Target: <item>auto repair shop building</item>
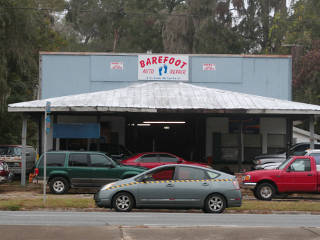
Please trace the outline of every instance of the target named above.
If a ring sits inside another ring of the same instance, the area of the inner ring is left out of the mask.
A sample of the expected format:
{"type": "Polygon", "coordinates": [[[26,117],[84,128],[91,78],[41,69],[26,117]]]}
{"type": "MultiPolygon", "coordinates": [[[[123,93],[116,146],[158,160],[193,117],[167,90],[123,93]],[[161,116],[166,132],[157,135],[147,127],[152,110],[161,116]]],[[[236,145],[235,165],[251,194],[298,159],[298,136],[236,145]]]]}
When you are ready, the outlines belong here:
{"type": "Polygon", "coordinates": [[[134,152],[161,151],[174,153],[188,160],[201,161],[212,160],[214,164],[234,164],[238,167],[252,161],[253,156],[263,153],[285,150],[292,144],[292,124],[294,120],[310,119],[311,141],[313,137],[314,117],[320,114],[320,106],[291,102],[291,56],[241,55],[182,55],[160,54],[121,54],[99,53],[58,53],[40,52],[39,92],[38,100],[9,105],[8,111],[25,113],[23,137],[26,133],[26,120],[29,115],[39,123],[39,146],[43,146],[45,124],[44,115],[46,103],[51,102],[51,127],[48,133],[47,149],[62,150],[93,150],[101,143],[123,144],[134,152]]]}

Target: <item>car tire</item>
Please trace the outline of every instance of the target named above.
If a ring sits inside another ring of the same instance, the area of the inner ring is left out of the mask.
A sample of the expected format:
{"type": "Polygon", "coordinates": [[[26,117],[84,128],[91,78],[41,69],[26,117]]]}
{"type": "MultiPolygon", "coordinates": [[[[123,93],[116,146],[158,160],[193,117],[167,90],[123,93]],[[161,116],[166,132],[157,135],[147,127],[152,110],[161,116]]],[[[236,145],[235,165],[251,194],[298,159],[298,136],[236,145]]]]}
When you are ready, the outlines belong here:
{"type": "Polygon", "coordinates": [[[225,210],[226,206],[226,201],[224,197],[222,195],[218,194],[214,193],[216,194],[213,194],[209,195],[205,201],[204,211],[207,213],[221,213],[225,210]]]}
{"type": "Polygon", "coordinates": [[[257,198],[261,200],[268,201],[272,200],[272,196],[273,197],[275,193],[275,189],[273,185],[269,183],[263,183],[259,185],[258,186],[255,191],[256,191],[257,198]]]}
{"type": "Polygon", "coordinates": [[[261,200],[258,195],[256,190],[254,190],[252,191],[255,198],[259,200],[261,200]]]}
{"type": "Polygon", "coordinates": [[[69,188],[70,187],[68,182],[66,178],[62,177],[54,177],[50,182],[49,184],[50,192],[54,194],[63,194],[67,192],[68,192],[69,188]]]}
{"type": "Polygon", "coordinates": [[[134,200],[130,193],[125,192],[121,192],[117,194],[113,197],[113,199],[112,204],[114,209],[119,212],[128,212],[132,210],[134,204],[134,200]]]}

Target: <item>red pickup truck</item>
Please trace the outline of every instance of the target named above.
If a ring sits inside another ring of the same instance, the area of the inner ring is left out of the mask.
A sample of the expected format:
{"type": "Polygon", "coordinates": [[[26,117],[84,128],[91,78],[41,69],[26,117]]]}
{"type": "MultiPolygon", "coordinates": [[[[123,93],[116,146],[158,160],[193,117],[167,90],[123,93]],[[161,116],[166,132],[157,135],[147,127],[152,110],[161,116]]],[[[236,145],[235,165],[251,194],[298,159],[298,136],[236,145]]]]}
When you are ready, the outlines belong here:
{"type": "Polygon", "coordinates": [[[286,193],[297,193],[301,192],[306,193],[320,193],[320,166],[316,164],[316,160],[311,156],[297,156],[288,159],[281,163],[276,169],[272,170],[262,170],[250,171],[245,173],[242,178],[242,185],[244,188],[248,188],[252,190],[256,198],[262,200],[271,200],[275,194],[286,193]]]}

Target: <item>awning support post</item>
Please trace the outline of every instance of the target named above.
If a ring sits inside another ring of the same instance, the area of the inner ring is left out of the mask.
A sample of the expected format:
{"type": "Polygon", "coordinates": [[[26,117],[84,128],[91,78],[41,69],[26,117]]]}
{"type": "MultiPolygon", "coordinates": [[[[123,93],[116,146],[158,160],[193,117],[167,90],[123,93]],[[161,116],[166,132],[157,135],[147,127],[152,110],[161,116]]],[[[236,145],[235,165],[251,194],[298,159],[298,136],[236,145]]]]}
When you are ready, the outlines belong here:
{"type": "Polygon", "coordinates": [[[24,113],[23,117],[22,126],[22,157],[21,162],[22,160],[21,171],[21,185],[24,186],[26,185],[26,146],[27,128],[27,117],[24,113]]]}
{"type": "Polygon", "coordinates": [[[315,139],[314,134],[314,125],[315,123],[314,116],[311,116],[309,120],[309,124],[310,138],[310,149],[314,149],[314,143],[315,139]]]}
{"type": "Polygon", "coordinates": [[[238,171],[240,172],[242,169],[242,165],[244,161],[244,143],[243,128],[243,120],[240,120],[240,155],[241,153],[240,158],[238,162],[238,171]]]}

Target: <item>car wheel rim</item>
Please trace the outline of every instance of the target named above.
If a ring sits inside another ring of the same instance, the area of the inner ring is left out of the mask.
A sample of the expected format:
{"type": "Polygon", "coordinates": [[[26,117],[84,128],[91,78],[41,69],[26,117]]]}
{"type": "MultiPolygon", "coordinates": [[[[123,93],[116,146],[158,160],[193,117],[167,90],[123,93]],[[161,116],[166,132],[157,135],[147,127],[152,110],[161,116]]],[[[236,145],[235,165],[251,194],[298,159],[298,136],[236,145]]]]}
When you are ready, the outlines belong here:
{"type": "Polygon", "coordinates": [[[272,191],[270,187],[264,186],[266,187],[262,187],[260,191],[262,197],[265,198],[270,198],[272,194],[272,191]]]}
{"type": "Polygon", "coordinates": [[[55,181],[53,185],[53,188],[55,192],[62,192],[63,191],[65,187],[63,182],[61,181],[55,181]]]}
{"type": "Polygon", "coordinates": [[[122,195],[120,196],[116,199],[116,205],[118,209],[124,210],[128,210],[130,206],[130,200],[128,196],[122,195]]]}
{"type": "Polygon", "coordinates": [[[209,200],[208,205],[210,209],[210,210],[215,212],[221,210],[223,208],[223,204],[224,204],[222,199],[219,197],[211,197],[209,200]]]}

